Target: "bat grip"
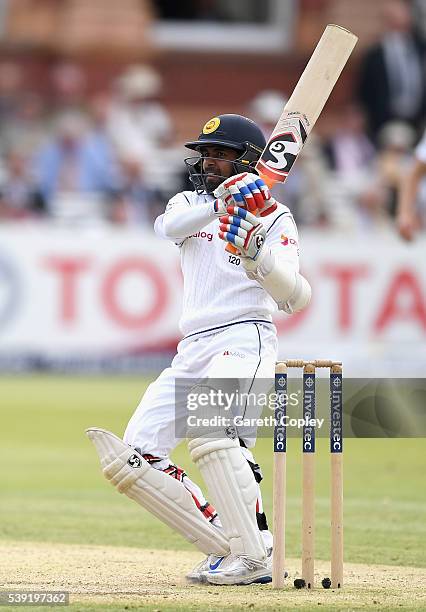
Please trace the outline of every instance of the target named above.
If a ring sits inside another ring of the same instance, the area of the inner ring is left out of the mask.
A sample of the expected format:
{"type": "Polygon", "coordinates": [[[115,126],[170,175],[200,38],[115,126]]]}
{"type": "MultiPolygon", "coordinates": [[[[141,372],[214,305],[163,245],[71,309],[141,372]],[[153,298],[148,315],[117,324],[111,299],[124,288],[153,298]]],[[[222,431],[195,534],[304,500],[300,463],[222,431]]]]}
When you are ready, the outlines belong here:
{"type": "Polygon", "coordinates": [[[233,254],[239,254],[239,252],[237,248],[233,245],[231,243],[227,243],[226,248],[225,246],[225,251],[226,251],[233,254]]]}
{"type": "Polygon", "coordinates": [[[277,182],[276,180],[272,178],[261,172],[259,172],[259,174],[262,179],[265,183],[270,190],[277,182]]]}

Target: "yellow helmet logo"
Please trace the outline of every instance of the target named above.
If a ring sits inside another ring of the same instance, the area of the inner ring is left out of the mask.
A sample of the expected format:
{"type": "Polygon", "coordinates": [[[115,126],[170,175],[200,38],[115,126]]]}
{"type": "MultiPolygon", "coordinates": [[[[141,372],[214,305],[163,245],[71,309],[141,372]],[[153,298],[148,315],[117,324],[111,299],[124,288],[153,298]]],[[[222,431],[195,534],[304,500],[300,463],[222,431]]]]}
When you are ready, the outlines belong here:
{"type": "Polygon", "coordinates": [[[211,119],[204,125],[202,132],[204,134],[209,134],[213,132],[218,128],[220,124],[220,120],[219,117],[215,117],[211,119]]]}

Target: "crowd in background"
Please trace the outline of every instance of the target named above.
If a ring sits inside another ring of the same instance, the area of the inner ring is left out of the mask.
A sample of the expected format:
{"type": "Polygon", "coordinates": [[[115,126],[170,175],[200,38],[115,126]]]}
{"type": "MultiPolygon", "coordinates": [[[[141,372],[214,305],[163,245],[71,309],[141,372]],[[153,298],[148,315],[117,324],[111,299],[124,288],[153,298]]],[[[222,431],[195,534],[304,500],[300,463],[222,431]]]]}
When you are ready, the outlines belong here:
{"type": "MultiPolygon", "coordinates": [[[[45,218],[113,223],[120,226],[137,225],[152,228],[153,219],[163,210],[168,198],[181,189],[190,188],[183,161],[185,150],[175,139],[172,119],[159,101],[162,77],[148,65],[131,65],[112,83],[110,89],[88,97],[85,72],[75,63],[61,63],[51,71],[51,93],[48,100],[25,87],[19,62],[0,61],[0,221],[45,218]]],[[[390,0],[386,13],[385,31],[382,38],[362,56],[352,102],[339,110],[324,137],[313,134],[285,186],[276,187],[275,196],[290,206],[300,226],[369,230],[391,227],[396,211],[398,188],[425,126],[426,108],[426,46],[421,34],[414,30],[411,14],[406,4],[390,0]]],[[[247,104],[246,114],[258,122],[268,136],[281,112],[287,92],[262,91],[247,104]]],[[[426,189],[419,194],[420,224],[426,217],[426,189]]],[[[188,134],[189,140],[197,134],[188,134]]]]}
{"type": "Polygon", "coordinates": [[[162,204],[180,185],[180,161],[177,144],[173,142],[171,121],[165,109],[156,100],[161,83],[159,75],[148,66],[130,66],[111,87],[111,91],[102,91],[91,97],[86,97],[86,79],[81,68],[71,63],[59,64],[52,72],[52,93],[46,101],[35,93],[26,91],[22,79],[19,64],[4,61],[0,66],[0,216],[2,220],[35,217],[88,220],[105,219],[118,224],[139,224],[152,225],[152,217],[162,204]]]}

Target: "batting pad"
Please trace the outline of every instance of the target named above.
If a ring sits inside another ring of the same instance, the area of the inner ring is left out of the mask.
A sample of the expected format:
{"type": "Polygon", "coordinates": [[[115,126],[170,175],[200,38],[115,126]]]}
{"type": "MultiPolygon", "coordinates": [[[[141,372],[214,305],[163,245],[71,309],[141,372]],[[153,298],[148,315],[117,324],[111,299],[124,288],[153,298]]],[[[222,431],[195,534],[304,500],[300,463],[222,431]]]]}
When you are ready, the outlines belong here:
{"type": "Polygon", "coordinates": [[[256,507],[258,488],[251,470],[241,451],[238,440],[226,438],[222,439],[197,438],[190,441],[188,446],[193,460],[199,469],[208,488],[210,496],[225,530],[232,553],[238,555],[246,555],[262,560],[267,554],[258,527],[256,517],[256,507]]]}
{"type": "Polygon", "coordinates": [[[91,428],[85,431],[89,438],[94,444],[100,458],[104,476],[122,493],[135,501],[181,535],[205,554],[214,554],[218,556],[226,555],[231,551],[226,537],[205,518],[197,507],[190,493],[184,485],[165,473],[150,466],[148,462],[136,451],[111,432],[97,428],[91,428]]]}

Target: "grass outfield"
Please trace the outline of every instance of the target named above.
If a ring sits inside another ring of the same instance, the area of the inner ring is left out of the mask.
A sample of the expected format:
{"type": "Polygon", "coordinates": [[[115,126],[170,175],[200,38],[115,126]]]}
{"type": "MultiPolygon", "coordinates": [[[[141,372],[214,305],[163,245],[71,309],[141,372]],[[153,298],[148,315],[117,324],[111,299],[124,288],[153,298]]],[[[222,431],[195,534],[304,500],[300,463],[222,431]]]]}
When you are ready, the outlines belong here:
{"type": "MultiPolygon", "coordinates": [[[[188,544],[127,498],[117,494],[101,476],[96,452],[83,432],[90,425],[106,427],[120,436],[148,381],[136,377],[76,378],[39,377],[0,378],[1,400],[0,452],[0,588],[67,588],[71,593],[72,608],[80,610],[133,609],[135,592],[146,589],[137,609],[197,609],[221,608],[236,609],[253,606],[257,609],[270,609],[286,603],[268,587],[232,588],[184,587],[180,577],[200,557],[188,544]],[[99,559],[103,559],[103,574],[99,585],[88,590],[93,574],[99,572],[99,559]],[[126,580],[115,582],[130,566],[132,571],[126,580]],[[48,560],[57,558],[69,560],[65,567],[48,560]],[[88,565],[81,574],[81,555],[83,551],[88,565]],[[132,581],[137,576],[137,587],[132,581]]],[[[411,599],[397,581],[404,567],[408,573],[401,578],[425,584],[426,574],[425,569],[426,501],[426,446],[423,439],[400,440],[345,440],[345,558],[349,565],[348,587],[336,594],[319,590],[309,594],[284,590],[289,605],[305,610],[317,608],[320,603],[328,609],[356,609],[359,605],[394,609],[399,606],[408,609],[426,609],[426,601],[419,595],[411,599]],[[399,566],[388,572],[394,582],[387,585],[386,594],[400,591],[401,599],[387,602],[385,594],[374,591],[387,582],[385,569],[382,578],[376,582],[373,566],[399,566]]],[[[288,459],[288,503],[287,548],[293,567],[291,578],[299,568],[300,548],[300,441],[290,439],[288,459]]],[[[319,560],[329,560],[329,458],[326,440],[318,440],[316,555],[319,560]]],[[[264,472],[263,494],[267,514],[271,515],[272,452],[270,439],[261,439],[254,453],[264,472]]],[[[173,456],[196,481],[200,476],[191,464],[185,446],[181,445],[173,456]]]]}

